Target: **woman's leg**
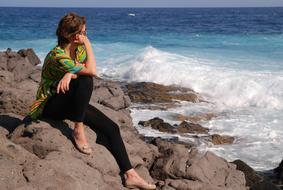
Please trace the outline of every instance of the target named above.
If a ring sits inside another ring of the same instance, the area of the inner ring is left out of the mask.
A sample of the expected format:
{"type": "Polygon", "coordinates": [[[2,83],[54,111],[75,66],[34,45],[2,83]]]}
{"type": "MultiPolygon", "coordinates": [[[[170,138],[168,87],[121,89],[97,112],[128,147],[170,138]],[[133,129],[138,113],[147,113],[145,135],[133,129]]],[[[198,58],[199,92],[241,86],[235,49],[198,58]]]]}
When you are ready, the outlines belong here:
{"type": "Polygon", "coordinates": [[[109,147],[110,151],[116,160],[120,168],[120,170],[124,172],[132,168],[126,149],[121,136],[119,126],[103,113],[93,106],[89,104],[87,109],[86,112],[85,119],[84,123],[94,130],[97,130],[105,134],[109,142],[109,147]]]}
{"type": "Polygon", "coordinates": [[[80,76],[76,79],[72,79],[69,85],[69,90],[64,93],[63,92],[53,95],[46,103],[42,115],[43,118],[48,118],[58,120],[69,119],[75,122],[84,122],[85,111],[89,102],[92,93],[93,87],[93,81],[92,77],[88,76],[80,76]]]}
{"type": "MultiPolygon", "coordinates": [[[[83,121],[85,116],[85,112],[91,96],[93,88],[93,81],[92,77],[88,76],[80,76],[76,79],[72,79],[69,85],[69,90],[64,93],[61,92],[52,96],[47,102],[44,108],[42,116],[44,118],[53,119],[58,120],[69,119],[74,122],[75,126],[74,127],[74,139],[77,145],[88,147],[87,140],[84,133],[84,128],[83,121]]],[[[91,149],[86,152],[90,153],[91,149]]]]}
{"type": "Polygon", "coordinates": [[[148,189],[155,189],[156,186],[147,182],[141,177],[139,175],[133,168],[131,164],[124,144],[121,136],[119,126],[108,117],[96,108],[89,104],[87,110],[86,109],[85,122],[88,126],[94,130],[98,130],[107,136],[109,143],[109,148],[112,154],[116,160],[118,164],[121,171],[125,173],[126,177],[125,184],[128,187],[148,189]]]}

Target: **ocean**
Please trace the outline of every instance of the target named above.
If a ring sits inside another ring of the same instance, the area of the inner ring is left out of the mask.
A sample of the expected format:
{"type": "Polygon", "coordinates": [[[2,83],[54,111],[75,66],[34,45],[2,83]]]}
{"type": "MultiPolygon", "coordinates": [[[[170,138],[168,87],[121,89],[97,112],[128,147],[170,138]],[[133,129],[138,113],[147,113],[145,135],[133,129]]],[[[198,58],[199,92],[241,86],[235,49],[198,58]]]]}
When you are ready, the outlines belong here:
{"type": "Polygon", "coordinates": [[[169,116],[173,113],[180,113],[186,115],[198,113],[214,113],[218,116],[210,121],[202,122],[203,126],[208,127],[212,133],[235,136],[236,140],[234,144],[214,146],[203,142],[198,142],[200,150],[209,150],[231,161],[235,159],[241,159],[257,170],[264,170],[276,167],[283,157],[283,33],[283,8],[8,8],[0,7],[0,50],[4,52],[9,46],[13,50],[18,50],[24,48],[33,48],[42,61],[49,50],[56,45],[56,38],[55,33],[58,22],[62,16],[71,11],[86,16],[88,36],[92,43],[97,63],[98,76],[116,80],[135,81],[149,81],[167,85],[174,84],[191,88],[203,95],[210,103],[199,103],[195,104],[183,102],[181,107],[160,111],[132,109],[133,121],[138,130],[144,135],[169,137],[171,135],[143,129],[137,125],[138,121],[151,119],[153,115],[160,117],[171,124],[178,123],[169,116]]]}

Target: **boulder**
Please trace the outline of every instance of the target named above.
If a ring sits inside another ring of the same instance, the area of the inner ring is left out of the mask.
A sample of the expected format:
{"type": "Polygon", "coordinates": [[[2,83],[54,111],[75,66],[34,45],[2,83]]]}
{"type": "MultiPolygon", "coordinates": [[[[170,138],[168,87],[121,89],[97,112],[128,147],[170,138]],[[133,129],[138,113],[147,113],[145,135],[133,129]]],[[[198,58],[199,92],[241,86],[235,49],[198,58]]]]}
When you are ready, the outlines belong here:
{"type": "Polygon", "coordinates": [[[203,127],[199,124],[186,122],[187,121],[182,121],[179,125],[177,129],[178,132],[181,133],[190,133],[203,134],[207,134],[209,130],[208,128],[203,127]]]}
{"type": "Polygon", "coordinates": [[[92,95],[91,100],[94,103],[98,103],[105,106],[115,110],[117,111],[129,107],[129,106],[131,102],[128,96],[125,96],[120,86],[116,83],[112,81],[103,80],[99,78],[95,78],[94,81],[94,90],[92,95]]]}
{"type": "Polygon", "coordinates": [[[151,127],[153,129],[157,130],[161,132],[171,133],[175,133],[177,132],[175,128],[171,125],[170,124],[165,122],[161,119],[157,117],[154,118],[147,121],[139,121],[139,123],[138,124],[143,126],[144,127],[151,127]]]}
{"type": "Polygon", "coordinates": [[[40,59],[38,58],[33,49],[29,48],[27,49],[22,49],[17,52],[19,54],[23,57],[27,59],[31,64],[35,66],[41,63],[40,59]]]}
{"type": "Polygon", "coordinates": [[[179,113],[175,113],[171,115],[171,118],[178,121],[182,121],[187,120],[191,122],[196,123],[202,121],[209,121],[214,118],[218,116],[217,115],[213,113],[209,113],[195,114],[189,115],[187,116],[179,113]]]}
{"type": "Polygon", "coordinates": [[[215,134],[211,135],[211,141],[214,145],[227,144],[232,144],[234,142],[235,138],[231,136],[225,135],[222,136],[218,134],[215,134]]]}
{"type": "Polygon", "coordinates": [[[204,154],[199,153],[195,148],[190,151],[183,145],[178,145],[167,142],[158,139],[154,142],[158,147],[161,153],[161,157],[158,157],[151,170],[151,175],[155,178],[161,180],[165,180],[165,184],[159,188],[162,189],[199,189],[222,190],[226,189],[235,190],[233,189],[242,190],[246,190],[244,174],[241,171],[237,170],[235,165],[230,163],[223,159],[210,152],[207,152],[204,154]]]}
{"type": "Polygon", "coordinates": [[[247,186],[250,187],[250,190],[279,190],[281,189],[274,184],[272,182],[269,178],[261,175],[241,160],[236,160],[232,162],[232,163],[236,164],[236,168],[244,173],[246,181],[247,186]]]}
{"type": "Polygon", "coordinates": [[[175,86],[171,85],[172,86],[167,86],[150,82],[133,82],[135,83],[130,83],[125,85],[124,87],[124,91],[128,94],[132,102],[137,103],[175,103],[178,101],[199,102],[204,101],[200,95],[192,90],[192,89],[175,86]]]}

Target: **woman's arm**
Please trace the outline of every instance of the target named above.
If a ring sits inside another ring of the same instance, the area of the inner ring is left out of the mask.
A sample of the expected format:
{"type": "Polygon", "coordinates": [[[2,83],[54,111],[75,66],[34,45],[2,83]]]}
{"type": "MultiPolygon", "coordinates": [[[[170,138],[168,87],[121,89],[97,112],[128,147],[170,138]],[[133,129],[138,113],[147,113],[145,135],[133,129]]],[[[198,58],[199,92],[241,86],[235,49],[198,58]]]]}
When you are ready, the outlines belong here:
{"type": "Polygon", "coordinates": [[[81,75],[85,75],[96,76],[96,62],[92,49],[91,44],[87,36],[80,35],[80,41],[83,42],[86,49],[87,59],[86,57],[85,65],[77,74],[81,75]]]}

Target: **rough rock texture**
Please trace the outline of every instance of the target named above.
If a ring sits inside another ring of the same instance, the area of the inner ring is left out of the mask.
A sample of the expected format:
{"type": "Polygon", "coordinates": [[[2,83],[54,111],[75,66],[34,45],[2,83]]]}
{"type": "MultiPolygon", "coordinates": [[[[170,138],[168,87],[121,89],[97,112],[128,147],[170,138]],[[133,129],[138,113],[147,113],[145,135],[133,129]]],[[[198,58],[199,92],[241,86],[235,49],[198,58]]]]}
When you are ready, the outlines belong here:
{"type": "Polygon", "coordinates": [[[244,173],[246,181],[246,185],[250,187],[250,190],[279,190],[281,189],[274,184],[273,184],[269,177],[264,177],[266,176],[261,175],[254,170],[244,162],[241,160],[236,160],[232,162],[235,164],[236,164],[238,170],[242,171],[244,173]]]}
{"type": "Polygon", "coordinates": [[[178,121],[182,121],[187,120],[191,122],[196,123],[202,121],[208,121],[212,119],[213,118],[217,117],[217,115],[213,113],[198,114],[190,115],[187,116],[182,114],[176,113],[178,114],[172,114],[171,118],[178,121]]]}
{"type": "Polygon", "coordinates": [[[153,177],[162,181],[165,180],[165,182],[161,189],[186,189],[190,190],[199,189],[221,190],[228,189],[238,189],[236,190],[246,189],[245,184],[244,174],[236,169],[236,165],[232,164],[210,152],[205,153],[204,155],[197,152],[197,150],[193,149],[189,152],[187,148],[183,145],[175,144],[157,139],[156,139],[155,143],[161,152],[161,156],[157,158],[157,159],[152,168],[151,173],[153,177]]]}
{"type": "Polygon", "coordinates": [[[185,121],[184,121],[180,123],[177,129],[179,133],[208,133],[209,129],[201,126],[200,124],[193,123],[189,123],[185,121]]]}
{"type": "Polygon", "coordinates": [[[283,183],[283,160],[282,160],[278,167],[274,169],[275,174],[276,174],[278,179],[281,183],[282,185],[283,183]]]}
{"type": "Polygon", "coordinates": [[[232,144],[234,142],[235,138],[231,136],[225,135],[222,136],[217,134],[213,134],[212,136],[211,134],[211,139],[213,144],[217,145],[222,144],[232,144]]]}
{"type": "Polygon", "coordinates": [[[126,84],[124,89],[125,91],[129,96],[132,102],[145,103],[166,103],[171,102],[173,103],[177,101],[175,100],[194,102],[199,102],[204,101],[199,94],[193,91],[192,89],[179,87],[175,86],[167,86],[150,82],[136,82],[138,83],[134,83],[126,84]]]}
{"type": "MultiPolygon", "coordinates": [[[[39,63],[32,50],[21,50],[17,53],[10,50],[0,53],[0,100],[0,184],[1,190],[39,190],[84,190],[95,189],[100,190],[123,189],[123,177],[115,160],[107,148],[109,143],[106,137],[98,131],[93,130],[86,125],[86,136],[94,151],[91,156],[78,152],[74,146],[71,134],[73,127],[73,123],[67,120],[62,121],[40,120],[27,123],[22,121],[30,105],[34,99],[37,87],[40,80],[40,70],[35,66],[39,63]],[[19,74],[20,69],[23,73],[19,74]]],[[[195,151],[189,151],[189,147],[184,144],[178,144],[154,138],[150,143],[146,143],[133,126],[132,120],[128,107],[131,103],[129,97],[125,95],[117,83],[96,78],[94,82],[94,90],[90,103],[109,116],[118,125],[133,167],[147,180],[157,184],[159,189],[166,190],[195,189],[224,189],[235,189],[239,190],[246,189],[243,173],[236,169],[234,165],[209,152],[202,154],[195,151]]]]}
{"type": "Polygon", "coordinates": [[[207,136],[200,137],[216,145],[225,144],[231,144],[234,142],[235,138],[227,135],[222,136],[218,134],[214,134],[210,135],[208,134],[209,130],[209,129],[202,126],[200,124],[183,121],[178,125],[176,124],[172,125],[157,117],[154,118],[147,121],[139,121],[139,123],[138,124],[144,127],[150,127],[161,132],[176,134],[177,133],[181,135],[189,133],[190,134],[206,134],[207,136]]]}
{"type": "Polygon", "coordinates": [[[168,123],[164,122],[164,120],[157,117],[152,119],[151,119],[147,121],[141,121],[137,124],[144,126],[145,127],[151,127],[151,128],[162,132],[171,133],[175,133],[177,132],[175,128],[171,125],[168,123]]]}

